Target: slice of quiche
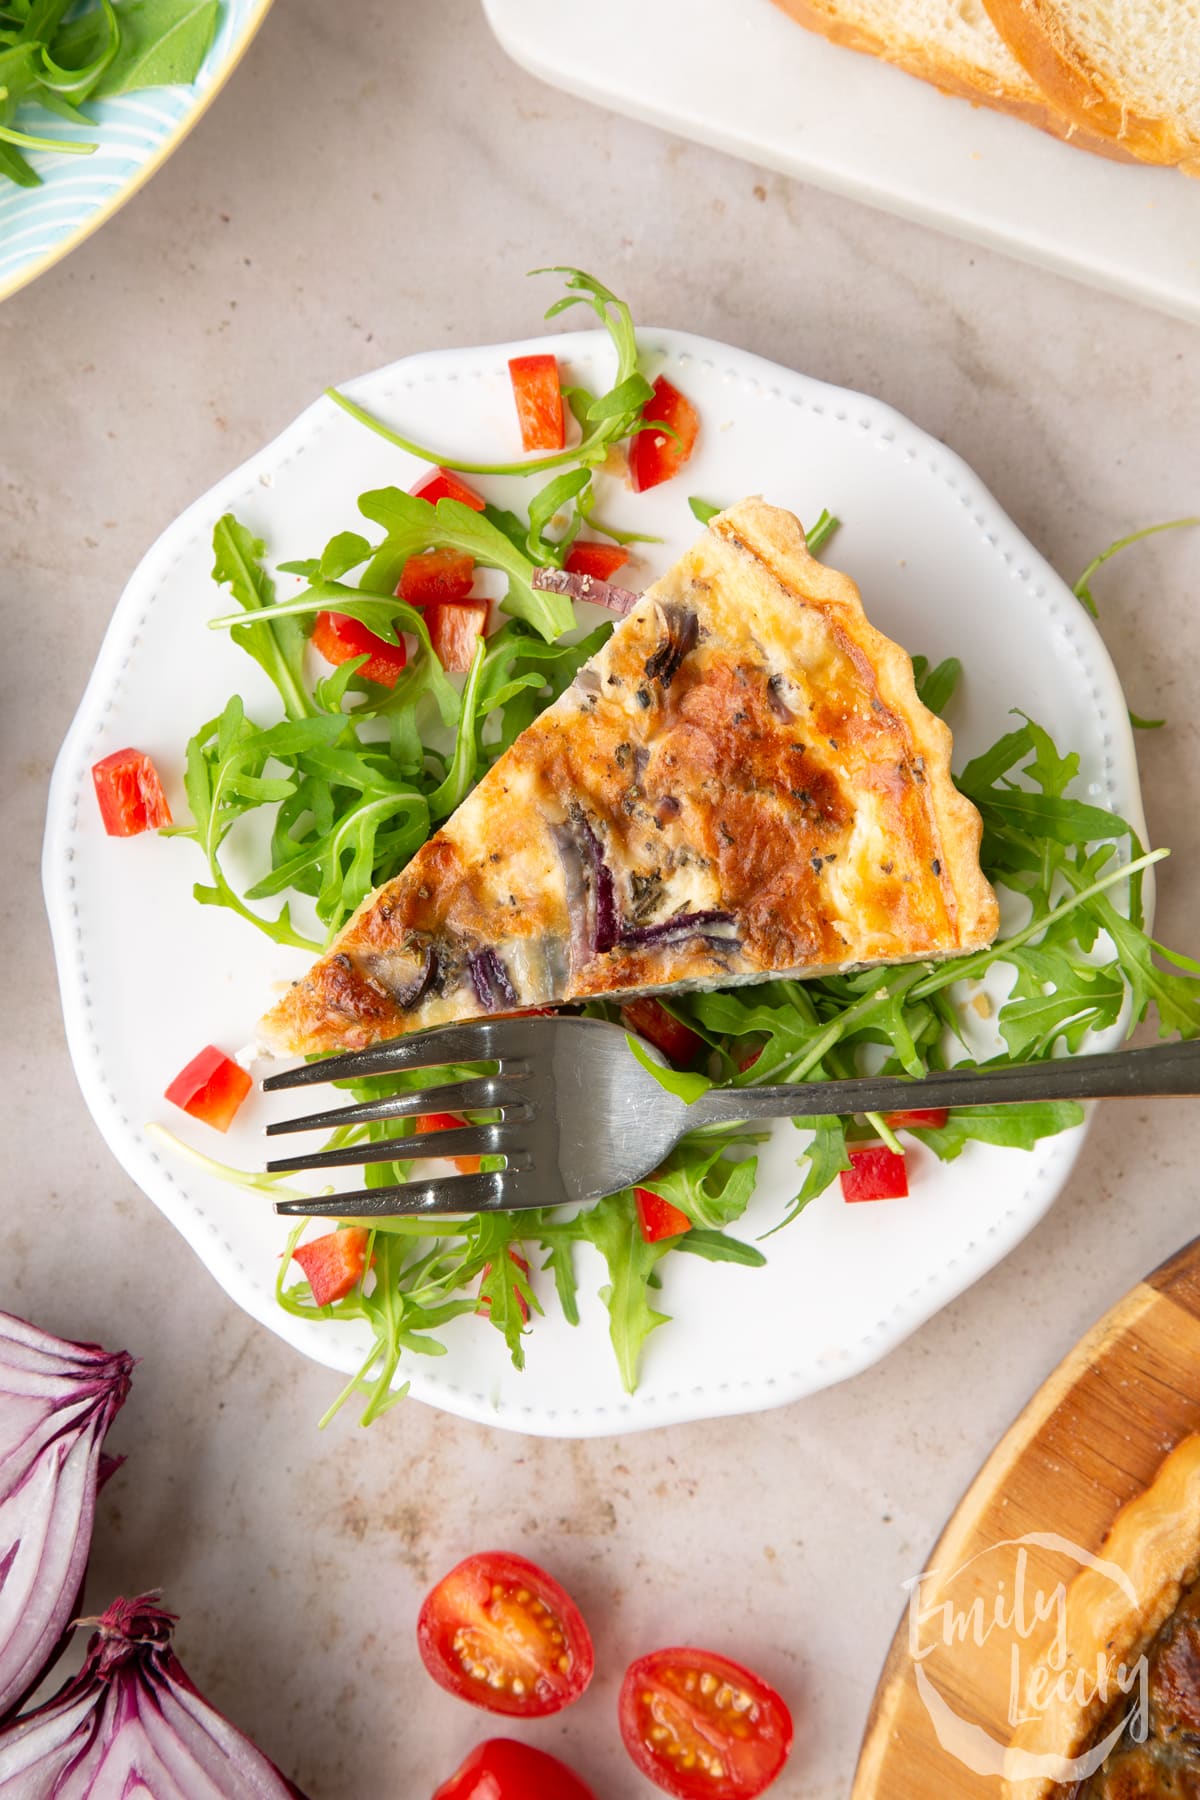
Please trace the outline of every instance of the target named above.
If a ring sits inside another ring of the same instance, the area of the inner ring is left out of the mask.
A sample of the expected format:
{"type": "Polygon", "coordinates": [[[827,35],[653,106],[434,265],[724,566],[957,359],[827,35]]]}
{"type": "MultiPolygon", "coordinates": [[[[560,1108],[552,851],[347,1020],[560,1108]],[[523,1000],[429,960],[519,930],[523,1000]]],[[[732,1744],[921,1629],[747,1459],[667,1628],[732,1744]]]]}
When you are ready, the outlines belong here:
{"type": "Polygon", "coordinates": [[[267,1016],[260,1029],[266,1048],[300,1054],[360,1047],[405,1031],[481,1015],[575,1001],[827,974],[880,963],[943,958],[989,945],[998,926],[996,900],[979,866],[980,818],[950,779],[951,733],[917,699],[909,655],[868,623],[854,582],[810,557],[797,519],[755,498],[716,516],[694,547],[638,601],[570,688],[519,737],[401,874],[368,897],[324,956],[267,1016]]]}

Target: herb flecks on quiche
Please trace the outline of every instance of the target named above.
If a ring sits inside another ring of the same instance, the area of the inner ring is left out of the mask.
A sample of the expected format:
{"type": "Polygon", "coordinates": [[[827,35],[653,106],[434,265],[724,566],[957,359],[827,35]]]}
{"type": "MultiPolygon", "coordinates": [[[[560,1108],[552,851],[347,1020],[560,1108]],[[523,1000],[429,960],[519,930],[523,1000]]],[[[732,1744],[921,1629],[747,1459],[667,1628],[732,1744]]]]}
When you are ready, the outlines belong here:
{"type": "Polygon", "coordinates": [[[811,558],[794,516],[752,498],[717,516],[693,548],[644,595],[574,682],[517,740],[400,875],[368,897],[325,955],[262,1022],[263,1041],[276,1050],[308,1053],[361,1046],[405,1031],[487,1014],[594,998],[822,975],[872,964],[943,958],[989,945],[997,929],[996,900],[979,867],[980,819],[950,780],[951,734],[917,699],[909,655],[868,623],[854,582],[811,558]]]}

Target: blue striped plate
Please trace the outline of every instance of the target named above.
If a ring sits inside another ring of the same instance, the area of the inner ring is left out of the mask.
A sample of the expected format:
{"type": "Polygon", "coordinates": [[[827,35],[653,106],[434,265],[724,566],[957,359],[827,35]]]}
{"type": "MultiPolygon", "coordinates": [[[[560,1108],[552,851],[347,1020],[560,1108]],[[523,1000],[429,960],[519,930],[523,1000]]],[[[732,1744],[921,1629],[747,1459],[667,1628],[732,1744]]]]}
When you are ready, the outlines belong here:
{"type": "Polygon", "coordinates": [[[215,38],[195,85],[164,87],[100,102],[86,109],[97,122],[94,129],[56,118],[49,130],[57,137],[99,142],[100,148],[88,158],[36,151],[29,156],[44,185],[28,189],[0,180],[0,300],[35,278],[101,225],[158,169],[215,97],[245,51],[268,10],[271,0],[223,0],[215,38]]]}

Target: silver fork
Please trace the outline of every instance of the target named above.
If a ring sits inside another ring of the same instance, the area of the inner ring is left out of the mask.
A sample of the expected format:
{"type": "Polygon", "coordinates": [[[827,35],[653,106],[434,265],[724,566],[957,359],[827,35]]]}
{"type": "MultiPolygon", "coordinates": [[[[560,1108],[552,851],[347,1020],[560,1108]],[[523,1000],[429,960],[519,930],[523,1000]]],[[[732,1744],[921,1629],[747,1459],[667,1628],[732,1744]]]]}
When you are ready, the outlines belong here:
{"type": "MultiPolygon", "coordinates": [[[[271,1160],[269,1172],[322,1170],[371,1162],[480,1155],[506,1157],[504,1169],[277,1203],[278,1213],[346,1218],[408,1214],[432,1215],[530,1208],[598,1198],[648,1178],[684,1134],[700,1126],[763,1119],[948,1107],[1039,1100],[1200,1094],[1200,1040],[981,1071],[954,1069],[918,1080],[887,1077],[709,1090],[690,1105],[668,1092],[630,1052],[624,1027],[585,1017],[490,1019],[416,1033],[358,1052],[301,1066],[263,1080],[266,1092],[463,1062],[495,1062],[496,1073],[323,1111],[266,1126],[271,1136],[440,1112],[500,1109],[498,1121],[271,1160]]],[[[664,1060],[647,1044],[652,1060],[664,1060]]]]}

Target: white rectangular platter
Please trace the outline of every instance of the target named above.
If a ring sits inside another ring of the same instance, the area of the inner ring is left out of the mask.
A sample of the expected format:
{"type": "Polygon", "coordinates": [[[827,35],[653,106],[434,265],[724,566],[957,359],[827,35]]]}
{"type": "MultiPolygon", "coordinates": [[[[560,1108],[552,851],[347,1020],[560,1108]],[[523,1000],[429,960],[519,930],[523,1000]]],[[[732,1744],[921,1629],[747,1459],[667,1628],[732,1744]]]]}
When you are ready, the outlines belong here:
{"type": "Polygon", "coordinates": [[[581,97],[865,203],[944,229],[1190,320],[1200,322],[1200,182],[1170,170],[1115,163],[1071,148],[1020,121],[942,94],[878,60],[833,45],[804,30],[766,0],[483,0],[492,26],[508,53],[538,77],[581,97]]]}

